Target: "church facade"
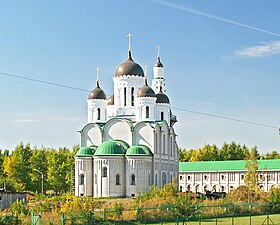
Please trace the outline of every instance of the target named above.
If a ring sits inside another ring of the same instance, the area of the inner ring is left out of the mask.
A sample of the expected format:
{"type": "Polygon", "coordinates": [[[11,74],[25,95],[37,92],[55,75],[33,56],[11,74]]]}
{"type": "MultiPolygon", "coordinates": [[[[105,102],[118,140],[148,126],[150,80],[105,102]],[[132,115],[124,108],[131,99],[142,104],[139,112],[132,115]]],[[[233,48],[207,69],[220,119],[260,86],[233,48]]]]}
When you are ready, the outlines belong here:
{"type": "Polygon", "coordinates": [[[129,46],[128,59],[118,67],[113,78],[114,88],[112,96],[108,98],[103,90],[101,89],[99,79],[96,80],[96,87],[90,93],[87,100],[88,109],[88,123],[84,126],[80,132],[81,136],[81,147],[75,157],[75,196],[82,196],[107,197],[133,197],[148,190],[153,185],[159,187],[171,182],[174,178],[178,176],[178,147],[176,141],[176,134],[173,126],[177,121],[176,116],[172,114],[170,101],[166,93],[166,82],[164,74],[164,67],[160,60],[160,55],[158,54],[157,62],[153,68],[153,74],[152,87],[149,86],[147,79],[141,66],[132,59],[131,50],[129,46]]]}

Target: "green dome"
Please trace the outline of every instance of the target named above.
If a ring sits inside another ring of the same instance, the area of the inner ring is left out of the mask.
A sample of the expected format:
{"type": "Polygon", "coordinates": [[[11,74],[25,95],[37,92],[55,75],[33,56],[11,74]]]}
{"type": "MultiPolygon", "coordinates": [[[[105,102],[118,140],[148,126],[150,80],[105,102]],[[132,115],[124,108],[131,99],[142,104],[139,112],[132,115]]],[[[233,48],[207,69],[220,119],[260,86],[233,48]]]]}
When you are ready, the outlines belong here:
{"type": "Polygon", "coordinates": [[[75,156],[93,156],[95,151],[94,148],[95,147],[82,146],[84,147],[81,147],[78,151],[75,156]]]}
{"type": "Polygon", "coordinates": [[[126,155],[146,155],[146,152],[139,146],[132,146],[127,150],[126,155]]]}
{"type": "Polygon", "coordinates": [[[137,146],[132,146],[127,150],[126,155],[130,156],[133,155],[145,155],[149,156],[153,154],[151,153],[150,149],[147,146],[143,145],[139,145],[137,146]]]}
{"type": "Polygon", "coordinates": [[[115,140],[113,141],[120,145],[126,150],[130,147],[128,143],[122,140],[115,140]]]}
{"type": "Polygon", "coordinates": [[[125,153],[125,152],[124,148],[120,145],[113,141],[107,141],[105,142],[104,142],[100,145],[98,147],[94,155],[96,156],[107,155],[124,155],[125,153]]]}

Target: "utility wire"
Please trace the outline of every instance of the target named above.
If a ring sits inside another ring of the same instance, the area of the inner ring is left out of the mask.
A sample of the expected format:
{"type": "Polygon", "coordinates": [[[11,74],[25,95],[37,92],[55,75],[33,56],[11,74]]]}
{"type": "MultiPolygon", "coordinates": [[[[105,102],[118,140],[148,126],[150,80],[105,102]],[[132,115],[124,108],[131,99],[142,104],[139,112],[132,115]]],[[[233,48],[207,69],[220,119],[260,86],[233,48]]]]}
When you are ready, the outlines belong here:
{"type": "Polygon", "coordinates": [[[45,84],[50,85],[61,87],[65,88],[70,89],[86,92],[91,92],[88,90],[72,86],[60,84],[58,83],[46,81],[32,78],[24,76],[17,75],[13,74],[0,72],[0,75],[7,76],[7,77],[11,77],[15,78],[20,79],[31,81],[45,84]]]}
{"type": "MultiPolygon", "coordinates": [[[[270,125],[256,122],[243,120],[239,119],[232,118],[219,115],[211,114],[208,113],[191,110],[174,107],[170,107],[173,109],[191,113],[207,116],[213,117],[221,119],[233,121],[243,123],[260,126],[269,128],[278,129],[280,135],[280,128],[275,126],[270,125]]],[[[39,83],[44,84],[60,87],[69,89],[78,90],[76,91],[91,92],[88,90],[72,86],[60,84],[59,83],[51,82],[43,80],[31,78],[29,77],[12,74],[8,73],[0,72],[0,75],[8,77],[30,81],[39,83]]]]}
{"type": "Polygon", "coordinates": [[[212,114],[201,112],[185,109],[178,108],[174,107],[171,107],[171,108],[182,111],[198,114],[208,116],[217,118],[222,119],[238,122],[249,124],[261,126],[269,128],[278,129],[280,128],[278,127],[266,124],[259,123],[257,122],[249,121],[238,119],[227,117],[219,115],[212,114]]]}

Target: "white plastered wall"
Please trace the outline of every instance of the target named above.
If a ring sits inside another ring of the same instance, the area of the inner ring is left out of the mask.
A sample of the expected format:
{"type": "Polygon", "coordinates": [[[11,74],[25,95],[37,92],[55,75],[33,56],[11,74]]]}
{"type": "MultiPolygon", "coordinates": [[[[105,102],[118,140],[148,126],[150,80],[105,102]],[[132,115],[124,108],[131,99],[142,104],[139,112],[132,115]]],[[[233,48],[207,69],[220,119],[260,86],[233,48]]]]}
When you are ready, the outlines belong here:
{"type": "Polygon", "coordinates": [[[99,146],[102,142],[102,133],[100,128],[97,124],[93,123],[89,124],[88,124],[82,129],[81,134],[81,146],[88,146],[92,145],[99,146]]]}

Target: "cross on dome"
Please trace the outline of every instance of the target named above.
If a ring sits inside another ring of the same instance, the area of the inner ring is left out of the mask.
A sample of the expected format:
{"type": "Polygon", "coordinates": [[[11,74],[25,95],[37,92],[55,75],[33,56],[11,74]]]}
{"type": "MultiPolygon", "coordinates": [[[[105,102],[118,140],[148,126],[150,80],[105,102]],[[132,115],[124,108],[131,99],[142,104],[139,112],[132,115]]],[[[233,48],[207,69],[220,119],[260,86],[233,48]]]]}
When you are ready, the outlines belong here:
{"type": "Polygon", "coordinates": [[[133,34],[129,33],[126,35],[128,38],[128,51],[131,51],[131,37],[134,36],[133,34]]]}

